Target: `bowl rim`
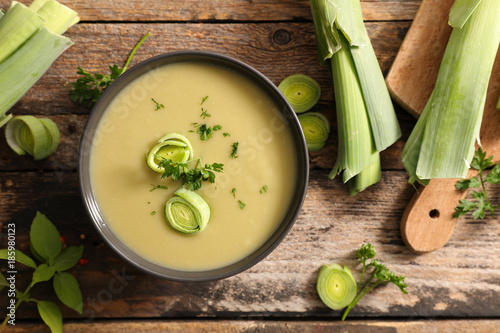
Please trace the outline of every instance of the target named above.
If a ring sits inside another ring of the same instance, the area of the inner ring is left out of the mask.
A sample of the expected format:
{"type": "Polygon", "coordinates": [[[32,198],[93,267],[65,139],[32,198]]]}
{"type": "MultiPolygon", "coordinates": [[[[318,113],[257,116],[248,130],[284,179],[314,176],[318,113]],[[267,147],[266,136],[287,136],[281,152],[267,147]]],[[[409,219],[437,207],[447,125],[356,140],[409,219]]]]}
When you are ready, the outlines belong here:
{"type": "Polygon", "coordinates": [[[309,178],[309,157],[306,142],[297,117],[291,106],[278,88],[264,75],[253,67],[237,59],[218,53],[194,50],[183,50],[164,53],[147,59],[130,68],[121,75],[106,89],[93,108],[86,123],[80,140],[77,169],[79,178],[80,191],[87,213],[100,235],[113,250],[128,263],[149,274],[172,281],[183,282],[203,282],[223,279],[240,273],[252,267],[269,255],[281,242],[292,228],[302,208],[306,195],[309,178]],[[296,143],[297,161],[297,184],[293,198],[285,216],[273,234],[256,250],[246,257],[232,264],[211,270],[195,271],[186,271],[171,269],[154,263],[138,255],[129,248],[111,231],[99,209],[91,186],[89,165],[92,142],[96,129],[103,114],[109,104],[120,91],[124,87],[136,78],[153,69],[171,63],[188,61],[210,63],[234,70],[248,78],[264,90],[280,108],[280,113],[290,125],[289,128],[296,143]]]}

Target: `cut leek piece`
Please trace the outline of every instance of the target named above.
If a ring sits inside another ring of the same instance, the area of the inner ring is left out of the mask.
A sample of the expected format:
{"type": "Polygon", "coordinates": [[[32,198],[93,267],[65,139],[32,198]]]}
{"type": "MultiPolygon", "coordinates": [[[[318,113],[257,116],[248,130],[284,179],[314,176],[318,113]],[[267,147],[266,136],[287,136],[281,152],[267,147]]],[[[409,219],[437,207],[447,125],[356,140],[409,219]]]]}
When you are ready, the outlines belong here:
{"type": "Polygon", "coordinates": [[[23,155],[28,154],[34,157],[35,160],[39,160],[44,159],[52,155],[56,150],[59,144],[60,138],[60,133],[55,123],[51,120],[47,118],[42,118],[38,119],[33,116],[18,116],[9,121],[5,128],[5,135],[7,143],[11,149],[19,155],[23,155]]]}
{"type": "MultiPolygon", "coordinates": [[[[66,6],[54,0],[47,0],[40,9],[37,10],[37,13],[45,20],[44,27],[56,34],[62,34],[70,27],[78,22],[79,20],[78,14],[73,10],[66,6]]],[[[30,6],[30,9],[34,8],[30,6]]]]}
{"type": "Polygon", "coordinates": [[[199,195],[193,191],[181,188],[174,193],[174,194],[167,202],[165,206],[165,217],[168,224],[176,231],[186,234],[193,234],[204,230],[210,219],[210,208],[204,199],[199,195]]]}
{"type": "MultiPolygon", "coordinates": [[[[477,6],[461,29],[454,27],[446,48],[433,92],[403,151],[402,159],[410,178],[410,182],[417,181],[425,183],[430,179],[441,178],[465,178],[475,151],[475,144],[479,139],[479,134],[486,97],[487,88],[496,54],[500,43],[500,0],[483,0],[477,6]]],[[[475,1],[470,0],[471,5],[475,1]]]]}
{"type": "MultiPolygon", "coordinates": [[[[24,5],[20,3],[13,1],[11,7],[0,21],[0,64],[13,54],[32,36],[44,25],[44,19],[35,12],[24,5]]],[[[0,90],[4,92],[5,90],[0,90]]]]}
{"type": "Polygon", "coordinates": [[[290,104],[296,113],[301,113],[310,110],[319,100],[321,93],[320,85],[312,78],[306,75],[300,74],[295,74],[287,77],[279,84],[278,88],[283,94],[290,104]]]}
{"type": "Polygon", "coordinates": [[[10,57],[0,64],[0,91],[2,91],[0,98],[0,116],[5,114],[38,80],[52,64],[60,54],[73,44],[68,38],[55,34],[44,28],[42,28],[10,57]]]}
{"type": "Polygon", "coordinates": [[[334,310],[339,310],[345,308],[353,301],[356,296],[357,290],[357,284],[349,268],[345,266],[343,267],[337,264],[332,264],[328,265],[323,265],[320,270],[318,275],[316,288],[319,296],[325,305],[334,310]]]}
{"type": "Polygon", "coordinates": [[[298,118],[300,124],[306,141],[307,147],[310,152],[317,152],[323,148],[329,135],[330,131],[330,124],[327,118],[323,114],[316,112],[309,112],[304,114],[299,115],[298,118]]]}
{"type": "Polygon", "coordinates": [[[311,7],[320,62],[329,62],[334,85],[339,139],[339,144],[337,160],[330,174],[330,179],[342,172],[344,183],[352,179],[350,186],[352,195],[379,181],[380,161],[379,152],[390,146],[401,137],[401,132],[392,102],[379,65],[364,24],[359,0],[311,0],[311,7]],[[370,169],[358,179],[354,178],[366,169],[370,169]]]}
{"type": "MultiPolygon", "coordinates": [[[[343,179],[345,183],[379,160],[378,152],[375,148],[370,129],[370,125],[358,78],[356,74],[354,62],[349,51],[348,47],[343,47],[333,55],[330,62],[333,81],[334,85],[339,141],[338,154],[336,162],[330,174],[331,179],[343,172],[343,179]]],[[[342,45],[347,46],[345,38],[341,36],[342,45]]],[[[372,184],[366,184],[365,188],[372,184]]]]}
{"type": "Polygon", "coordinates": [[[184,163],[193,158],[193,149],[189,140],[185,136],[175,133],[168,134],[158,140],[158,142],[149,152],[146,158],[147,165],[154,171],[158,173],[164,173],[165,169],[159,166],[161,160],[165,159],[180,163],[184,163]]]}

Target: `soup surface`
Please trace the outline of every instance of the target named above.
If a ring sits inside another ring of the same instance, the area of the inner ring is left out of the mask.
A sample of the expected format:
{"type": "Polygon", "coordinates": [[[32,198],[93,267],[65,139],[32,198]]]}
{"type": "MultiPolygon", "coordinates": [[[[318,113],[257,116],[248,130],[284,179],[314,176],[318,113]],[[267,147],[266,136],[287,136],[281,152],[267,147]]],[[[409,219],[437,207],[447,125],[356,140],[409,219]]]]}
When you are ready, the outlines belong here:
{"type": "Polygon", "coordinates": [[[167,64],[140,76],[119,93],[108,107],[100,121],[95,135],[90,158],[91,185],[101,212],[106,222],[119,239],[140,256],[161,266],[186,271],[198,271],[219,268],[245,258],[265,242],[281,222],[289,206],[296,187],[297,159],[291,134],[275,103],[254,83],[234,71],[214,65],[192,62],[167,64]],[[202,188],[197,191],[207,202],[211,210],[211,217],[207,227],[201,232],[189,235],[176,232],[164,220],[164,204],[182,184],[170,179],[161,179],[161,174],[153,172],[145,163],[145,156],[161,137],[170,133],[178,133],[186,136],[192,144],[195,158],[200,158],[202,163],[224,163],[224,171],[216,174],[215,184],[204,182],[202,188]],[[214,132],[208,141],[201,140],[196,127],[202,124],[209,126],[221,125],[221,129],[214,132]],[[238,142],[237,158],[231,156],[234,142],[238,142]],[[169,189],[154,188],[160,185],[169,189]]]}

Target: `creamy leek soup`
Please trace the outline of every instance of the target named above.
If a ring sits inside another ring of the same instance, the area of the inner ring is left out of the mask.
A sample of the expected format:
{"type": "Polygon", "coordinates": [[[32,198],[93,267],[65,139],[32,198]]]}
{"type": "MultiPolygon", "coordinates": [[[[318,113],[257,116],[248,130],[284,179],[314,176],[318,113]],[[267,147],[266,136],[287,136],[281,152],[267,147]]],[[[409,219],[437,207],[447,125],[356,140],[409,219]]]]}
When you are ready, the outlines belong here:
{"type": "Polygon", "coordinates": [[[297,158],[291,133],[277,106],[259,86],[235,71],[214,65],[197,62],[182,62],[164,65],[144,74],[125,87],[112,101],[101,118],[94,136],[90,159],[91,184],[99,209],[109,227],[125,245],[142,257],[153,263],[169,268],[186,271],[201,271],[219,268],[243,259],[262,245],[278,227],[290,206],[296,188],[297,170],[297,158]],[[166,202],[183,184],[170,178],[163,179],[146,165],[146,155],[162,136],[171,133],[185,135],[192,145],[194,158],[200,158],[202,164],[223,163],[223,173],[216,173],[215,183],[205,182],[196,193],[202,196],[210,207],[211,215],[207,227],[199,233],[185,234],[177,232],[166,222],[164,208],[166,202]],[[203,124],[211,127],[220,126],[207,141],[202,140],[197,128],[203,124]],[[237,153],[230,156],[237,141],[237,153]]]}

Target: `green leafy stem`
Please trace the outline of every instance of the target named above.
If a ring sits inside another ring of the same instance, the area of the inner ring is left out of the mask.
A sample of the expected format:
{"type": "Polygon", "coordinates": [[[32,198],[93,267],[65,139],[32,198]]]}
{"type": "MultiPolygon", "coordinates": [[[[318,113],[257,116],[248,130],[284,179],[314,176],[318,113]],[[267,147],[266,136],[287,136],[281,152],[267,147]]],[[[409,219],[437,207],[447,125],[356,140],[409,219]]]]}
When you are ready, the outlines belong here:
{"type": "MultiPolygon", "coordinates": [[[[40,316],[52,332],[62,332],[62,315],[58,306],[53,302],[31,298],[30,291],[37,283],[52,280],[55,292],[59,300],[65,305],[81,314],[83,306],[82,295],[78,282],[74,276],[66,271],[78,263],[83,253],[83,245],[63,247],[63,242],[59,232],[49,219],[38,211],[30,228],[30,251],[34,257],[40,264],[36,264],[35,260],[18,250],[6,249],[0,249],[0,259],[9,260],[9,263],[14,260],[19,263],[34,269],[31,282],[23,293],[16,288],[16,301],[14,311],[16,311],[23,302],[35,302],[40,316]]],[[[11,285],[7,278],[0,272],[0,290],[11,285]]],[[[8,323],[10,316],[8,313],[0,328],[0,331],[8,323]]]]}
{"type": "Polygon", "coordinates": [[[459,190],[465,190],[471,188],[479,188],[479,191],[473,191],[472,195],[475,201],[465,200],[460,200],[458,205],[455,209],[453,216],[455,219],[472,211],[473,219],[484,219],[487,210],[491,213],[491,217],[494,218],[495,210],[500,207],[500,205],[492,205],[485,186],[486,183],[495,184],[500,183],[500,164],[495,165],[485,177],[484,171],[493,165],[493,155],[486,159],[486,153],[480,148],[476,151],[470,166],[479,171],[478,175],[469,179],[464,179],[457,182],[456,187],[459,190]]]}

